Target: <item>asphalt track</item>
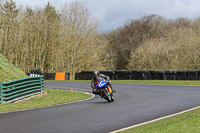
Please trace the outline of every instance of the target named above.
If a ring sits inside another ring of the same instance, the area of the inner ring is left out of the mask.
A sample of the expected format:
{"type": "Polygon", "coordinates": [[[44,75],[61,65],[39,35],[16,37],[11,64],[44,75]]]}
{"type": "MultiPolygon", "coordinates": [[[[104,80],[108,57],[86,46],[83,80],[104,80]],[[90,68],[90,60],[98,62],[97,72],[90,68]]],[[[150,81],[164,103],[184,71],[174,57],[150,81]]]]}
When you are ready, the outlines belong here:
{"type": "MultiPolygon", "coordinates": [[[[107,103],[104,99],[102,99],[98,96],[90,100],[76,103],[52,107],[31,110],[15,112],[0,114],[0,132],[3,133],[95,133],[105,133],[109,132],[140,123],[175,113],[198,106],[200,106],[200,87],[184,86],[173,86],[151,85],[125,84],[113,84],[113,86],[117,92],[115,95],[115,102],[111,103],[107,103]]],[[[81,83],[59,82],[46,82],[45,85],[46,88],[62,89],[66,89],[70,90],[72,88],[79,91],[91,92],[90,83],[81,83]]]]}

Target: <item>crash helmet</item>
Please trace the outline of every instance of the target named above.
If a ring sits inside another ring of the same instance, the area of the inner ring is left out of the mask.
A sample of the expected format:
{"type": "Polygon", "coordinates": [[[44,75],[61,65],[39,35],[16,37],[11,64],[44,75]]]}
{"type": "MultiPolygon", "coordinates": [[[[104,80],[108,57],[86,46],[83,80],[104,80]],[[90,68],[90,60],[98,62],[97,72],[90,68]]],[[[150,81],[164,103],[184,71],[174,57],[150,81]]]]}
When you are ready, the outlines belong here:
{"type": "Polygon", "coordinates": [[[93,73],[93,77],[99,77],[100,74],[99,71],[94,71],[93,73]]]}

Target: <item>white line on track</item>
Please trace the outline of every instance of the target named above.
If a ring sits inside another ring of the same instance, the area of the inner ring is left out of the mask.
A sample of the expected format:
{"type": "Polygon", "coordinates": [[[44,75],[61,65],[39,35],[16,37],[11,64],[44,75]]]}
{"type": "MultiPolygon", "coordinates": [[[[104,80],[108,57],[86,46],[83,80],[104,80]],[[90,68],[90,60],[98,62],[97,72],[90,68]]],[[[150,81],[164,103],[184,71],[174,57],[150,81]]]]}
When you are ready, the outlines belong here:
{"type": "Polygon", "coordinates": [[[115,133],[126,130],[140,126],[155,122],[161,120],[171,117],[181,114],[194,110],[200,108],[200,106],[197,107],[196,107],[183,111],[181,111],[181,112],[166,116],[159,118],[153,120],[138,124],[128,127],[124,128],[114,131],[110,132],[111,133],[115,133]]]}

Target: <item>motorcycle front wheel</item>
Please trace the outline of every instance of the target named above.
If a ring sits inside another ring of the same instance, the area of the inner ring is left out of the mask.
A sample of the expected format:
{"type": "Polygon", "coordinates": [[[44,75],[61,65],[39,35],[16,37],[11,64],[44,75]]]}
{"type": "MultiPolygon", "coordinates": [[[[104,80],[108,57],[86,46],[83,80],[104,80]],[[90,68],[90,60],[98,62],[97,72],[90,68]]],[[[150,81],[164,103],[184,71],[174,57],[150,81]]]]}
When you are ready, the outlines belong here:
{"type": "Polygon", "coordinates": [[[108,102],[112,102],[112,100],[110,96],[110,93],[104,89],[103,90],[104,97],[108,102]]]}

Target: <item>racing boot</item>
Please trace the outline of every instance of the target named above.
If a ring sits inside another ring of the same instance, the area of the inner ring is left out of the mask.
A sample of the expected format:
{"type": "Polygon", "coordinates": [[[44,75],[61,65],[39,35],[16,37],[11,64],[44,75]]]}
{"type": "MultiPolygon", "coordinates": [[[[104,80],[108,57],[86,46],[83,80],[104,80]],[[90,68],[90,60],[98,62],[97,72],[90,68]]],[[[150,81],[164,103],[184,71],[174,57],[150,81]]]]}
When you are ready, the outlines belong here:
{"type": "Polygon", "coordinates": [[[98,93],[96,88],[93,88],[93,94],[97,94],[98,93]]]}
{"type": "Polygon", "coordinates": [[[113,93],[116,93],[116,90],[114,90],[111,84],[109,85],[112,90],[113,93]]]}
{"type": "Polygon", "coordinates": [[[115,91],[112,86],[110,81],[107,82],[110,87],[111,88],[113,93],[116,93],[116,89],[115,91]]]}
{"type": "Polygon", "coordinates": [[[115,91],[111,85],[112,92],[115,93],[116,93],[116,89],[115,91]]]}

